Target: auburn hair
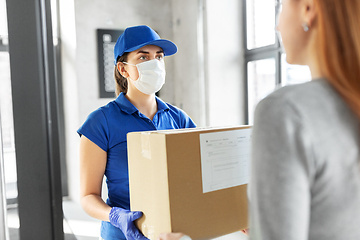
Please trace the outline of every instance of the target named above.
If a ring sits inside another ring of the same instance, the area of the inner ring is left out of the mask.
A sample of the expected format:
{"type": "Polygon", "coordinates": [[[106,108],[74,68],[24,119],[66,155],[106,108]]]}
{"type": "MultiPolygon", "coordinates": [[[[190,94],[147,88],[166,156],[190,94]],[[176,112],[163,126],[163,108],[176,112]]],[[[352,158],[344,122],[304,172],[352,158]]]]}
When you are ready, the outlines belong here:
{"type": "Polygon", "coordinates": [[[318,51],[317,58],[320,69],[331,84],[339,93],[357,115],[360,119],[360,1],[356,0],[314,0],[315,8],[318,9],[318,17],[316,20],[318,27],[318,34],[316,42],[318,51]]]}

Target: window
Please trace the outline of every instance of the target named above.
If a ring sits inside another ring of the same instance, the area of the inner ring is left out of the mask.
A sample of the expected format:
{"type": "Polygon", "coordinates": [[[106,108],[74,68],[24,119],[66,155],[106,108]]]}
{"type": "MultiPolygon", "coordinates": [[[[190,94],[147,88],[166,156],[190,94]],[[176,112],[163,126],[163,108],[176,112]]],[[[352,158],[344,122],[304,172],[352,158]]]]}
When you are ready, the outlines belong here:
{"type": "Polygon", "coordinates": [[[305,82],[310,80],[311,78],[311,74],[309,68],[306,66],[292,65],[287,63],[286,60],[286,55],[283,53],[281,56],[281,67],[282,65],[281,72],[281,80],[282,78],[281,85],[283,86],[297,84],[305,82]]]}
{"type": "Polygon", "coordinates": [[[273,3],[274,0],[267,1],[259,0],[251,0],[247,2],[246,6],[246,10],[247,38],[247,49],[254,49],[270,45],[275,44],[275,30],[274,32],[275,25],[275,21],[268,21],[271,19],[275,19],[275,9],[273,3]]]}
{"type": "Polygon", "coordinates": [[[12,101],[10,71],[10,62],[8,48],[8,37],[5,1],[2,0],[0,4],[1,17],[0,22],[0,85],[2,86],[0,89],[0,103],[1,129],[3,141],[3,151],[5,173],[6,197],[8,205],[16,202],[17,194],[17,188],[16,184],[17,180],[15,149],[12,103],[12,101]]]}
{"type": "MultiPolygon", "coordinates": [[[[8,27],[8,20],[12,19],[12,23],[16,22],[10,16],[14,16],[14,10],[19,11],[23,13],[28,11],[30,5],[34,5],[24,19],[34,17],[43,16],[50,11],[46,11],[48,2],[43,2],[37,5],[29,2],[29,4],[20,8],[10,1],[0,0],[0,91],[0,137],[2,141],[0,141],[0,162],[3,161],[3,166],[0,166],[0,170],[4,166],[5,175],[0,177],[0,183],[5,185],[4,193],[1,192],[2,196],[6,201],[7,206],[1,206],[0,215],[0,223],[7,223],[2,225],[3,229],[0,228],[0,238],[3,239],[19,239],[20,227],[20,219],[22,216],[22,227],[23,233],[27,231],[31,233],[35,225],[33,219],[34,214],[27,214],[34,209],[33,204],[29,205],[23,204],[21,211],[18,211],[18,202],[26,197],[26,193],[18,195],[18,189],[21,194],[21,188],[18,187],[20,181],[23,185],[30,185],[45,176],[56,175],[53,170],[50,174],[43,174],[40,178],[36,177],[36,181],[27,183],[24,178],[18,179],[17,176],[25,176],[24,171],[28,174],[28,169],[23,167],[16,168],[20,163],[16,161],[19,156],[27,154],[32,151],[25,150],[19,151],[19,145],[15,145],[15,136],[14,132],[20,132],[14,124],[14,119],[24,119],[19,108],[13,108],[13,103],[19,102],[19,95],[14,94],[14,85],[12,86],[13,76],[10,71],[10,60],[9,56],[19,56],[24,53],[16,48],[11,49],[11,54],[9,54],[9,46],[8,27]],[[4,234],[9,235],[4,238],[4,234]],[[29,220],[26,217],[31,216],[29,220]]],[[[55,50],[56,66],[56,72],[59,74],[60,58],[59,59],[60,49],[59,32],[56,12],[57,10],[57,0],[51,0],[53,31],[53,42],[55,50]]],[[[55,214],[47,208],[40,205],[43,212],[37,216],[50,216],[52,221],[46,221],[45,226],[55,226],[55,218],[61,227],[63,222],[60,214],[55,214]]],[[[61,128],[59,136],[61,146],[64,146],[63,129],[63,121],[62,107],[58,107],[59,112],[57,120],[61,128]]],[[[43,191],[46,191],[46,187],[42,187],[38,192],[31,195],[31,198],[38,200],[44,199],[44,195],[48,196],[59,189],[59,188],[49,194],[43,194],[43,191]]],[[[59,90],[58,95],[62,97],[60,75],[56,75],[58,79],[57,84],[59,90]]],[[[43,43],[38,39],[31,38],[31,42],[36,43],[41,48],[43,43]]],[[[60,212],[58,204],[54,202],[53,208],[60,212]]],[[[62,167],[62,176],[66,176],[66,167],[62,167]]],[[[67,189],[67,179],[63,177],[64,183],[64,188],[67,189]]],[[[43,164],[37,164],[35,169],[44,169],[40,167],[43,164]]],[[[24,32],[24,27],[16,30],[18,32],[24,32]]],[[[9,30],[14,29],[14,25],[9,24],[9,30]]],[[[55,152],[58,150],[53,145],[51,150],[55,152]]],[[[61,148],[61,156],[64,156],[64,148],[61,148]]],[[[13,35],[13,39],[19,37],[12,31],[13,35]]],[[[47,23],[47,19],[43,18],[42,24],[47,23]]],[[[22,189],[31,189],[32,192],[34,188],[23,187],[22,189]]],[[[47,171],[51,172],[49,167],[43,173],[47,171]]],[[[34,57],[34,61],[41,61],[34,57]]],[[[39,112],[36,106],[36,110],[34,114],[39,112]]],[[[32,129],[32,133],[38,131],[32,129]]],[[[51,186],[55,186],[53,180],[51,186]]],[[[59,227],[55,230],[60,232],[59,227]]],[[[44,109],[45,104],[40,107],[44,109]]],[[[48,234],[50,230],[43,233],[48,234]]],[[[28,161],[21,161],[22,164],[28,161]]],[[[52,64],[52,60],[48,64],[52,64]]],[[[41,139],[36,137],[33,139],[41,139]]],[[[46,91],[47,95],[50,92],[46,91]]],[[[45,228],[48,230],[51,227],[45,228]]],[[[18,139],[25,139],[20,137],[18,139]]],[[[31,177],[33,175],[27,174],[31,177]]],[[[54,123],[52,126],[56,126],[54,123]]],[[[40,80],[38,83],[41,84],[40,80]]]]}
{"type": "Polygon", "coordinates": [[[247,108],[247,120],[248,124],[253,124],[253,117],[255,108],[258,102],[279,87],[301,83],[311,80],[310,72],[307,66],[303,66],[291,65],[285,62],[286,56],[280,45],[278,36],[275,31],[277,10],[276,5],[279,0],[271,0],[267,1],[261,0],[244,0],[243,13],[246,20],[244,23],[245,35],[245,78],[247,82],[246,96],[247,108]]]}
{"type": "Polygon", "coordinates": [[[247,62],[247,82],[248,100],[249,116],[248,118],[249,122],[253,122],[253,116],[255,107],[258,102],[274,90],[276,86],[275,71],[275,67],[276,61],[272,58],[267,58],[269,59],[264,59],[252,61],[247,62]]]}

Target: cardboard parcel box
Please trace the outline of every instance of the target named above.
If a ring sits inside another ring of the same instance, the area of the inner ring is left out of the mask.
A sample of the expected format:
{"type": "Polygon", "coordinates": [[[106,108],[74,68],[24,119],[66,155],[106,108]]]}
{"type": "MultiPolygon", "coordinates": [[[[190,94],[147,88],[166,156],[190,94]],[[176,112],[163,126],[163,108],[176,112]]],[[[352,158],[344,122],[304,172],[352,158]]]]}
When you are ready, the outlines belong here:
{"type": "Polygon", "coordinates": [[[152,240],[156,240],[161,232],[182,232],[188,235],[193,239],[209,239],[244,229],[248,227],[247,185],[249,177],[251,137],[251,130],[249,126],[238,126],[240,127],[186,129],[142,132],[135,132],[127,134],[128,144],[129,175],[131,211],[141,211],[145,214],[136,223],[138,227],[146,237],[152,240]]]}

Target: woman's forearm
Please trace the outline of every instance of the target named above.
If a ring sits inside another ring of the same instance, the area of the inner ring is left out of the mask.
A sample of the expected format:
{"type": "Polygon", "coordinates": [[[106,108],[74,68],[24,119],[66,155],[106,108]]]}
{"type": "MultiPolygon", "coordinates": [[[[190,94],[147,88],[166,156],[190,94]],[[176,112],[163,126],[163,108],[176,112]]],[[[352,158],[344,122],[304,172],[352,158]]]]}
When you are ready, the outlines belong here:
{"type": "Polygon", "coordinates": [[[97,219],[104,221],[109,221],[109,215],[111,208],[110,206],[106,204],[100,196],[93,194],[88,194],[90,195],[83,196],[81,199],[81,205],[85,212],[91,216],[97,219]]]}

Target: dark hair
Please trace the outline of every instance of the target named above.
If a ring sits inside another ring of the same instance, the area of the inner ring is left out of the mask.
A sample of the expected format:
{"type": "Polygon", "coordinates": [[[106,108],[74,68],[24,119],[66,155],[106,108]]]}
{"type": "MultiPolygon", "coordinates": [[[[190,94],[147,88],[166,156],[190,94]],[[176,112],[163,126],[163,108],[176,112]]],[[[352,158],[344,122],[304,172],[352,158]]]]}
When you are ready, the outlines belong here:
{"type": "MultiPolygon", "coordinates": [[[[115,90],[116,98],[122,92],[126,94],[127,92],[128,86],[127,79],[121,75],[118,69],[116,64],[114,70],[115,84],[116,82],[115,90]]],[[[123,55],[117,58],[117,63],[120,62],[127,62],[128,52],[125,52],[123,55]]]]}

